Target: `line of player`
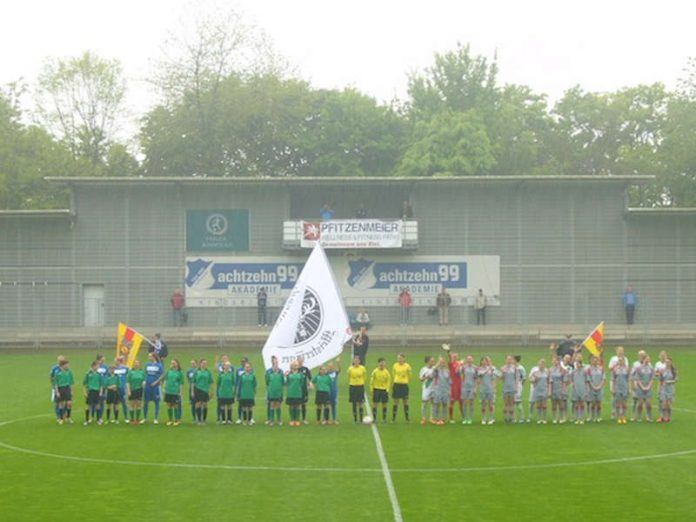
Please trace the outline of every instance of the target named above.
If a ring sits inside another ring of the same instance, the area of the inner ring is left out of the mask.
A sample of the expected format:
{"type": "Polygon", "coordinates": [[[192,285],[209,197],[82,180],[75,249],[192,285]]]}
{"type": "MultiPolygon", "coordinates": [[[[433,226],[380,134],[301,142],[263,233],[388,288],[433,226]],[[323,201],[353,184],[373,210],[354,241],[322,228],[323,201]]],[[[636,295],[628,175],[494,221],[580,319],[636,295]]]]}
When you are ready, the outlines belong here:
{"type": "Polygon", "coordinates": [[[503,418],[506,423],[530,423],[535,416],[538,424],[548,424],[548,406],[551,402],[551,415],[553,424],[596,422],[602,422],[602,405],[607,382],[612,400],[611,418],[622,424],[628,423],[628,401],[632,397],[631,420],[653,422],[652,408],[653,390],[657,390],[659,402],[659,422],[670,422],[678,372],[665,351],[660,353],[658,362],[653,366],[647,352],[640,350],[636,361],[630,366],[623,347],[617,347],[615,355],[611,357],[606,368],[602,357],[592,355],[587,366],[580,351],[562,356],[552,353],[550,366],[543,357],[528,373],[521,363],[521,357],[508,355],[500,368],[494,367],[491,357],[483,356],[477,366],[469,355],[462,362],[454,352],[436,362],[432,357],[426,357],[426,365],[420,372],[423,389],[421,423],[426,423],[426,408],[432,404],[431,423],[445,424],[445,408],[449,409],[449,422],[454,423],[454,406],[458,403],[463,424],[473,424],[474,402],[477,398],[481,408],[481,423],[490,425],[495,422],[496,391],[500,380],[503,397],[503,418]],[[529,397],[526,419],[523,404],[523,390],[525,382],[529,382],[529,397]],[[572,416],[568,415],[569,402],[572,416]]]}
{"type": "MultiPolygon", "coordinates": [[[[554,354],[548,367],[544,358],[527,374],[519,356],[507,356],[501,368],[494,367],[491,357],[483,356],[477,366],[470,355],[460,361],[457,354],[448,352],[437,359],[428,355],[418,375],[421,385],[421,424],[455,423],[454,412],[457,403],[463,424],[472,424],[477,399],[481,409],[481,424],[495,423],[496,392],[501,382],[505,423],[524,423],[525,419],[522,396],[525,381],[530,387],[526,422],[548,423],[547,407],[550,400],[553,423],[601,421],[605,385],[608,381],[612,399],[612,416],[621,424],[627,423],[629,397],[633,398],[631,420],[652,422],[652,390],[657,387],[660,412],[658,422],[670,422],[678,371],[664,350],[654,368],[644,350],[638,353],[638,359],[631,367],[622,347],[618,347],[606,370],[601,357],[592,357],[586,367],[581,353],[560,357],[554,354]],[[572,407],[572,419],[568,417],[568,402],[572,407]]],[[[167,370],[155,352],[150,354],[143,368],[138,359],[130,370],[121,356],[109,367],[101,354],[94,360],[81,382],[86,403],[84,424],[119,423],[119,410],[123,411],[125,422],[139,425],[148,422],[149,402],[155,403],[154,424],[159,423],[161,401],[167,405],[168,427],[182,424],[182,399],[187,391],[193,423],[201,426],[207,422],[209,401],[217,397],[217,423],[253,425],[258,384],[254,368],[245,356],[235,370],[226,354],[213,363],[217,376],[210,370],[206,359],[193,360],[185,372],[177,359],[172,359],[167,370]],[[238,408],[234,420],[234,403],[238,408]]],[[[288,372],[283,372],[276,359],[264,374],[266,389],[266,425],[282,425],[282,403],[287,403],[291,427],[307,424],[307,406],[310,391],[315,390],[316,420],[317,424],[337,424],[338,380],[341,368],[339,359],[321,366],[314,377],[301,359],[295,361],[288,372]]],[[[405,421],[410,422],[409,397],[412,368],[402,352],[389,370],[383,357],[368,377],[362,356],[355,356],[347,371],[349,398],[355,423],[376,423],[380,410],[383,422],[388,422],[388,403],[392,397],[391,422],[395,422],[401,404],[405,421]],[[367,387],[372,394],[372,416],[364,414],[367,387]]],[[[59,424],[72,423],[72,388],[75,382],[68,360],[60,355],[50,374],[56,419],[59,424]]]]}

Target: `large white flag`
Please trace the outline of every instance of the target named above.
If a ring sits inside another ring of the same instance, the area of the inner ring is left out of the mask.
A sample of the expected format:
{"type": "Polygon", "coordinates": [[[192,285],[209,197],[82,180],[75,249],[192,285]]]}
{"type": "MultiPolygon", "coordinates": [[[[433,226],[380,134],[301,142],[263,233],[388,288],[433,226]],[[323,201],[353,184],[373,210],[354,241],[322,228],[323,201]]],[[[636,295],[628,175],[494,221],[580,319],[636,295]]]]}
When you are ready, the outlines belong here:
{"type": "Polygon", "coordinates": [[[317,242],[312,252],[274,325],[262,351],[265,367],[269,368],[271,364],[271,356],[277,356],[281,369],[288,370],[292,362],[300,356],[304,356],[306,366],[312,369],[337,356],[342,352],[343,346],[351,337],[350,325],[335,278],[323,248],[317,242]]]}

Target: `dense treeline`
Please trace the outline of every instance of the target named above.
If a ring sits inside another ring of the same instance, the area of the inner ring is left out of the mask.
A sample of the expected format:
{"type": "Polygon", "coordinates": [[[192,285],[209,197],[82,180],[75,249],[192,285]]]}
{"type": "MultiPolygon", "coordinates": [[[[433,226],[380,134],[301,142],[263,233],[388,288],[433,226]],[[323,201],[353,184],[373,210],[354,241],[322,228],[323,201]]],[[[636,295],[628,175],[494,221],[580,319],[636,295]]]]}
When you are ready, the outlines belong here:
{"type": "Polygon", "coordinates": [[[119,63],[89,54],[62,61],[48,61],[33,88],[36,110],[22,115],[19,100],[25,94],[20,86],[10,85],[0,91],[0,208],[43,208],[67,205],[66,195],[43,182],[43,176],[463,176],[488,175],[656,175],[656,183],[635,189],[631,204],[645,206],[696,206],[696,81],[689,74],[673,92],[659,84],[635,86],[608,93],[588,92],[575,85],[554,103],[525,85],[500,84],[497,63],[472,53],[467,45],[434,56],[433,65],[410,76],[407,99],[384,104],[354,89],[334,90],[317,89],[294,76],[263,39],[231,39],[227,26],[207,23],[196,25],[196,40],[188,39],[172,60],[160,62],[152,77],[162,100],[142,118],[139,133],[126,146],[116,137],[119,117],[124,111],[125,80],[119,63]],[[244,50],[245,62],[237,59],[244,50]]]}

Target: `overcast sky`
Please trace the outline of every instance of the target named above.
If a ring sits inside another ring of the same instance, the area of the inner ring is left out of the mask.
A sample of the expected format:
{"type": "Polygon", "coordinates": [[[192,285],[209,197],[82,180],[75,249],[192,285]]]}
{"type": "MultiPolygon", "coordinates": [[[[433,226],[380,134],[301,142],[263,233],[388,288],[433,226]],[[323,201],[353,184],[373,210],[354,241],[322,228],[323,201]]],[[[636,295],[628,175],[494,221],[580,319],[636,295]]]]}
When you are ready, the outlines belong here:
{"type": "MultiPolygon", "coordinates": [[[[576,83],[588,90],[606,91],[642,83],[662,82],[673,88],[690,56],[696,56],[696,9],[690,0],[633,1],[493,0],[484,1],[450,0],[397,1],[389,0],[237,0],[223,4],[239,8],[249,21],[266,30],[277,48],[314,87],[337,88],[352,86],[383,101],[405,96],[408,72],[430,65],[434,52],[452,50],[458,41],[471,44],[473,51],[491,57],[497,51],[501,81],[525,84],[555,99],[576,83]]],[[[178,20],[190,13],[190,0],[122,0],[116,3],[96,0],[25,0],[4,4],[0,26],[0,85],[21,77],[33,82],[44,58],[74,56],[86,50],[121,61],[129,81],[129,105],[142,113],[153,100],[144,81],[168,31],[176,29],[178,20]]]]}

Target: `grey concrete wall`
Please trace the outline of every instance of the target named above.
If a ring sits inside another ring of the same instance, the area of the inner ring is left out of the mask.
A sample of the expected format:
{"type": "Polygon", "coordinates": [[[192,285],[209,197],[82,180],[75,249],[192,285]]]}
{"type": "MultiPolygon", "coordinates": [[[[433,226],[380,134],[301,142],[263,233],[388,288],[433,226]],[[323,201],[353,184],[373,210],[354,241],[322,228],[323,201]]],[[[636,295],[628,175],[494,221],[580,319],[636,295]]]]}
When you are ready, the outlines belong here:
{"type": "MultiPolygon", "coordinates": [[[[105,297],[104,320],[108,326],[120,320],[143,325],[165,325],[171,322],[169,300],[173,288],[184,285],[185,209],[224,208],[250,208],[251,250],[239,256],[303,256],[307,254],[282,251],[282,220],[313,215],[324,200],[332,199],[346,216],[363,201],[373,217],[395,217],[400,201],[409,196],[420,227],[420,243],[417,251],[395,254],[403,260],[413,255],[501,255],[501,306],[489,309],[489,322],[500,324],[528,324],[622,322],[621,296],[626,284],[633,284],[640,298],[636,317],[638,324],[694,322],[696,318],[696,214],[626,214],[624,183],[587,183],[579,181],[553,181],[518,183],[484,180],[459,184],[405,182],[319,186],[318,196],[311,196],[312,187],[295,188],[277,184],[246,185],[173,184],[109,186],[75,185],[75,220],[64,217],[0,217],[0,327],[27,327],[78,326],[83,324],[83,285],[103,285],[105,297]]],[[[191,325],[208,326],[256,323],[254,309],[189,309],[191,325]]],[[[397,322],[398,308],[377,308],[369,310],[376,323],[397,322]]],[[[470,309],[454,308],[450,322],[465,324],[474,320],[470,309]]],[[[415,323],[434,323],[424,307],[414,310],[415,323]]]]}

